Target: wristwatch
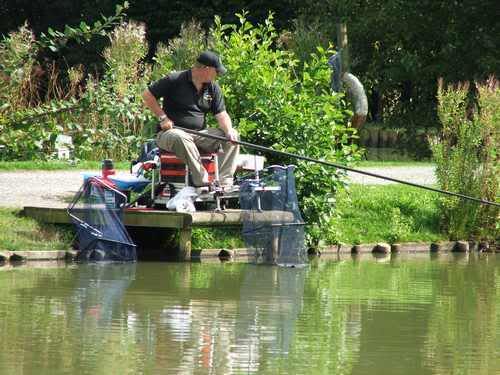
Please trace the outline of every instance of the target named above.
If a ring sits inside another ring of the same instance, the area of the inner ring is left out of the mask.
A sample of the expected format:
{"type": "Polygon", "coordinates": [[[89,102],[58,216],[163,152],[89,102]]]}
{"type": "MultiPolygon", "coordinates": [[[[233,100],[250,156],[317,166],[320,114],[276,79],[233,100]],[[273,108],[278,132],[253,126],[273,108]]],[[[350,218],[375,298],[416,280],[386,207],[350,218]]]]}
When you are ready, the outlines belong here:
{"type": "Polygon", "coordinates": [[[167,120],[167,115],[165,114],[161,115],[160,115],[158,119],[159,119],[160,123],[164,121],[166,118],[167,120]]]}

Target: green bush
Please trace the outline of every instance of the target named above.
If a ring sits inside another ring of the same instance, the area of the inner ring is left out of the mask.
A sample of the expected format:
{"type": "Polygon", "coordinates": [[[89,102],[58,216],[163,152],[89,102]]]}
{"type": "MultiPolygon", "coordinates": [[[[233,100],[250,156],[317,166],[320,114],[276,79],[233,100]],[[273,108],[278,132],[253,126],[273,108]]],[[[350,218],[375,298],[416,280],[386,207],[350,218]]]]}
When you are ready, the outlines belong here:
{"type": "MultiPolygon", "coordinates": [[[[274,27],[272,14],[263,24],[254,25],[247,20],[245,14],[238,14],[239,24],[223,24],[217,16],[208,37],[208,47],[221,55],[228,71],[220,80],[228,110],[236,127],[245,141],[283,151],[345,164],[359,158],[359,149],[350,142],[356,131],[346,125],[351,113],[347,110],[342,95],[336,94],[332,95],[329,87],[330,71],[326,60],[334,51],[319,47],[298,70],[299,60],[293,51],[277,48],[280,43],[279,35],[274,27]]],[[[283,158],[270,153],[265,155],[269,164],[296,164],[297,189],[302,208],[308,222],[312,224],[308,232],[311,245],[316,245],[320,238],[330,242],[336,241],[335,228],[329,225],[335,214],[334,194],[343,185],[341,172],[319,165],[283,158]]],[[[169,67],[186,68],[203,47],[204,33],[200,31],[194,22],[190,27],[185,27],[180,38],[171,42],[167,48],[161,48],[155,60],[160,64],[153,71],[161,70],[164,75],[169,67]]]]}
{"type": "Polygon", "coordinates": [[[149,67],[144,67],[141,62],[147,53],[147,43],[145,37],[145,27],[141,24],[130,22],[117,27],[110,35],[111,44],[104,52],[107,67],[104,78],[100,80],[91,77],[87,80],[85,92],[80,101],[85,111],[68,123],[68,129],[64,129],[74,136],[76,147],[76,155],[81,158],[95,160],[106,158],[113,158],[119,160],[125,160],[135,157],[139,148],[145,138],[144,129],[150,115],[144,109],[141,95],[147,84],[150,72],[149,67]]]}
{"type": "Polygon", "coordinates": [[[201,24],[193,20],[190,22],[182,24],[179,36],[170,40],[168,44],[160,43],[158,44],[156,53],[154,59],[154,65],[152,73],[152,77],[155,81],[172,71],[178,71],[190,68],[195,63],[198,56],[206,47],[205,41],[206,39],[206,31],[202,29],[201,24]]]}
{"type": "Polygon", "coordinates": [[[13,111],[17,110],[29,104],[29,100],[25,94],[30,85],[34,56],[38,50],[33,32],[25,24],[16,31],[11,33],[0,42],[0,112],[13,111]]]}
{"type": "MultiPolygon", "coordinates": [[[[326,60],[334,52],[318,47],[300,72],[296,69],[299,61],[293,51],[276,49],[278,37],[270,15],[264,24],[252,25],[243,14],[239,16],[239,25],[223,25],[217,17],[211,33],[213,48],[222,54],[228,73],[220,79],[225,95],[226,104],[242,138],[246,141],[280,150],[334,162],[347,163],[360,157],[357,146],[351,143],[355,130],[345,125],[351,113],[347,110],[342,95],[332,94],[329,87],[330,71],[326,60]]],[[[313,224],[309,229],[311,244],[315,244],[320,237],[329,242],[335,242],[335,229],[329,225],[331,218],[335,215],[334,194],[343,184],[340,171],[320,165],[278,157],[270,153],[266,155],[269,164],[296,164],[297,189],[302,208],[308,222],[313,224]]]]}
{"type": "Polygon", "coordinates": [[[108,157],[121,157],[129,153],[130,146],[140,143],[136,136],[143,127],[142,102],[137,94],[143,85],[139,76],[138,60],[142,59],[146,52],[144,29],[132,23],[120,26],[110,35],[111,46],[105,53],[109,71],[103,81],[96,84],[94,79],[88,78],[85,92],[77,89],[83,77],[81,66],[68,69],[68,83],[63,85],[60,73],[53,65],[48,65],[53,70],[47,73],[47,89],[43,98],[39,97],[38,87],[41,83],[39,73],[44,71],[35,61],[35,56],[46,48],[55,52],[65,47],[70,39],[79,43],[88,42],[94,35],[108,35],[107,30],[124,18],[123,10],[129,6],[126,2],[117,6],[115,16],[105,17],[89,26],[83,21],[76,27],[66,26],[63,32],[50,29],[36,40],[32,32],[25,25],[0,41],[0,144],[7,146],[1,157],[7,160],[48,160],[53,155],[55,138],[61,133],[72,135],[75,140],[76,156],[93,158],[108,157]]]}
{"type": "MultiPolygon", "coordinates": [[[[442,132],[439,138],[435,139],[432,146],[436,169],[436,175],[441,188],[447,190],[492,201],[497,199],[499,188],[499,160],[498,151],[500,143],[500,91],[497,79],[492,78],[485,84],[476,84],[478,95],[478,107],[475,111],[469,104],[469,83],[444,88],[442,79],[439,83],[438,98],[439,102],[438,113],[442,126],[442,132]]],[[[497,239],[500,233],[498,226],[500,212],[498,207],[483,205],[453,197],[443,196],[441,200],[442,226],[452,239],[497,239]]]]}

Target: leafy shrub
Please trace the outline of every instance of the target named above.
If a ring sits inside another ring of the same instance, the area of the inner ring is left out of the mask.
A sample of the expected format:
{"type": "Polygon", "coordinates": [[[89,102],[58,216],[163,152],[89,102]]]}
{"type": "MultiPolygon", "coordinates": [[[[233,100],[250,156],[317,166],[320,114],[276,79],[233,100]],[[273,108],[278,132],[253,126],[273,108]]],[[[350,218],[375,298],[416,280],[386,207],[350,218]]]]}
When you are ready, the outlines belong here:
{"type": "Polygon", "coordinates": [[[83,107],[89,109],[67,124],[68,132],[74,135],[77,148],[77,156],[87,159],[95,159],[111,158],[122,160],[129,159],[134,156],[144,140],[144,128],[148,118],[143,106],[141,95],[146,86],[150,71],[140,65],[147,52],[147,45],[144,25],[133,22],[123,24],[115,29],[110,36],[111,45],[104,52],[107,68],[104,78],[99,81],[93,77],[89,77],[86,84],[86,90],[80,101],[83,107]]]}
{"type": "Polygon", "coordinates": [[[118,26],[114,29],[110,36],[111,45],[105,49],[104,54],[105,62],[107,67],[106,74],[107,78],[111,84],[114,92],[119,96],[123,97],[129,94],[130,87],[141,81],[141,61],[146,55],[148,47],[145,37],[146,31],[144,25],[131,21],[118,26]]]}
{"type": "MultiPolygon", "coordinates": [[[[276,49],[278,37],[270,15],[264,24],[253,25],[246,19],[245,14],[239,14],[239,25],[223,25],[217,17],[211,33],[213,48],[222,54],[228,73],[220,78],[227,106],[243,140],[280,150],[339,163],[347,163],[359,157],[357,146],[350,142],[355,131],[346,125],[350,113],[346,108],[342,95],[331,93],[329,87],[330,73],[327,60],[333,51],[319,47],[300,72],[296,71],[298,60],[293,51],[276,49]]],[[[335,213],[333,197],[337,189],[343,186],[342,172],[323,166],[295,160],[287,160],[272,154],[267,154],[268,162],[281,164],[292,163],[297,165],[296,175],[299,198],[307,221],[314,224],[309,229],[311,243],[316,244],[320,237],[330,242],[335,241],[335,229],[328,224],[335,213]]]]}
{"type": "Polygon", "coordinates": [[[25,24],[16,31],[11,33],[3,39],[0,45],[0,112],[13,111],[17,110],[30,103],[26,99],[25,91],[31,80],[32,67],[34,62],[34,56],[38,50],[33,32],[25,24]]]}
{"type": "Polygon", "coordinates": [[[202,28],[200,23],[193,20],[190,22],[182,24],[179,36],[170,40],[167,44],[159,43],[157,49],[154,59],[155,64],[153,70],[152,77],[155,81],[172,71],[177,71],[190,68],[195,62],[200,53],[206,48],[205,39],[206,41],[206,33],[202,28]]]}
{"type": "MultiPolygon", "coordinates": [[[[90,26],[82,21],[77,28],[66,26],[64,32],[49,29],[47,34],[42,33],[37,41],[32,32],[25,26],[10,34],[0,42],[0,119],[0,144],[7,147],[2,157],[9,160],[46,160],[52,156],[56,136],[60,133],[66,133],[76,137],[77,155],[99,157],[99,153],[94,152],[95,148],[90,152],[85,153],[85,147],[98,140],[93,135],[106,132],[101,125],[106,123],[106,119],[102,120],[92,104],[96,102],[92,92],[92,84],[87,84],[91,89],[82,94],[79,85],[84,76],[81,67],[70,68],[68,72],[69,82],[67,86],[62,84],[59,77],[59,71],[49,64],[48,85],[44,98],[38,97],[39,74],[41,69],[36,63],[35,56],[41,51],[46,48],[56,52],[65,46],[70,39],[80,43],[88,41],[95,35],[107,35],[106,30],[115,25],[124,17],[123,10],[129,6],[127,2],[122,5],[118,5],[114,16],[106,17],[90,26]]],[[[121,81],[112,81],[117,75],[108,74],[107,86],[111,95],[103,96],[100,100],[110,99],[108,108],[118,108],[114,131],[120,135],[110,140],[119,147],[128,140],[129,133],[124,135],[122,129],[137,132],[142,126],[143,117],[133,115],[133,105],[125,109],[119,106],[112,88],[112,83],[119,83],[124,87],[121,81]]],[[[121,43],[122,59],[119,63],[116,55],[109,54],[110,70],[114,71],[118,66],[126,66],[130,73],[130,64],[126,65],[124,61],[134,59],[134,49],[126,43],[121,43]]],[[[136,96],[138,85],[133,85],[129,89],[134,95],[127,97],[129,102],[137,103],[136,96]]],[[[114,45],[119,44],[116,37],[114,45]]],[[[106,149],[113,149],[113,144],[106,149]]],[[[126,74],[121,74],[122,80],[126,74]]],[[[99,141],[95,146],[100,147],[99,141]]]]}
{"type": "MultiPolygon", "coordinates": [[[[499,133],[500,129],[500,90],[496,79],[490,78],[488,82],[476,85],[478,92],[478,107],[476,111],[468,104],[469,83],[445,87],[442,80],[439,81],[438,100],[439,100],[438,113],[443,128],[439,138],[434,139],[432,148],[436,167],[436,174],[440,187],[443,189],[492,201],[496,201],[499,187],[499,162],[498,151],[500,143],[499,133]]],[[[466,238],[498,238],[499,234],[496,224],[499,218],[499,208],[483,205],[453,197],[441,197],[442,224],[444,229],[453,239],[466,238]]]]}

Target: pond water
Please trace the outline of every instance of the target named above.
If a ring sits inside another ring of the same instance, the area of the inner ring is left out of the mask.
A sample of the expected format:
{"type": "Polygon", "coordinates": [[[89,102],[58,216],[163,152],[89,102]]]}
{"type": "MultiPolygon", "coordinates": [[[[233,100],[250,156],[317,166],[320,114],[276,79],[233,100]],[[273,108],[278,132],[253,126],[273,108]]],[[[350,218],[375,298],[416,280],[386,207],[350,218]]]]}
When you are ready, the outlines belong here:
{"type": "Polygon", "coordinates": [[[435,257],[426,254],[421,256],[355,257],[312,260],[307,267],[298,269],[239,263],[153,263],[57,266],[48,263],[43,267],[0,267],[0,374],[234,374],[248,373],[273,374],[500,374],[500,256],[493,254],[445,254],[435,257]]]}

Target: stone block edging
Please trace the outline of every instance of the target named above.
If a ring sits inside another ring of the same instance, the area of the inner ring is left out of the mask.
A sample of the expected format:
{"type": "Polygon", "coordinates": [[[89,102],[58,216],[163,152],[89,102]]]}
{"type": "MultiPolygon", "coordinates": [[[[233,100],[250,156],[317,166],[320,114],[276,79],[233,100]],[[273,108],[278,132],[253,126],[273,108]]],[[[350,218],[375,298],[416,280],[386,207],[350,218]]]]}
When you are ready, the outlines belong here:
{"type": "Polygon", "coordinates": [[[43,250],[39,251],[35,250],[29,251],[0,251],[0,262],[4,263],[9,262],[43,261],[66,260],[72,260],[76,255],[76,251],[70,250],[59,250],[47,251],[43,250]]]}
{"type": "Polygon", "coordinates": [[[396,243],[392,244],[382,243],[357,244],[353,245],[349,244],[341,244],[327,247],[320,250],[320,253],[330,254],[347,253],[355,254],[374,253],[396,253],[400,252],[409,253],[436,252],[466,252],[473,251],[500,252],[499,244],[489,244],[485,242],[463,241],[441,241],[432,243],[420,242],[396,243]]]}

